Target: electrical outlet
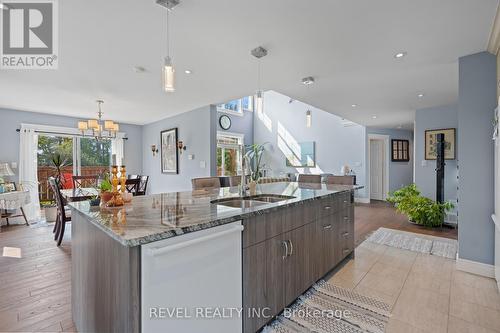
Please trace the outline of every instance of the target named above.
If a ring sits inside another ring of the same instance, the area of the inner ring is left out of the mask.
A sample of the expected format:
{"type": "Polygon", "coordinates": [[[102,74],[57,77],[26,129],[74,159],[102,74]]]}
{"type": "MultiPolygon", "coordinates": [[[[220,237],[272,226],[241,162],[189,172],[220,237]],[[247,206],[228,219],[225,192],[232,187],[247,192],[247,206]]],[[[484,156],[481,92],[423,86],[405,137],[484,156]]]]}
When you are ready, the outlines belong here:
{"type": "Polygon", "coordinates": [[[427,160],[422,160],[421,162],[421,166],[424,167],[428,166],[427,165],[427,160]]]}
{"type": "Polygon", "coordinates": [[[206,169],[206,162],[204,161],[200,161],[200,168],[204,169],[205,167],[206,169]]]}

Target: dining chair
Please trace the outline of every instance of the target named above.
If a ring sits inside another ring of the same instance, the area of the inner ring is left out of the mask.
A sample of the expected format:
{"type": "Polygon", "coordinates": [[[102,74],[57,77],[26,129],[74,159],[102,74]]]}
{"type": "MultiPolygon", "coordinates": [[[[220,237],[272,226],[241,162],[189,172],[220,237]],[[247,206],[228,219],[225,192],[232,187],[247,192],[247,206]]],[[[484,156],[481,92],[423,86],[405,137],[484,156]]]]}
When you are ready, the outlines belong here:
{"type": "Polygon", "coordinates": [[[220,181],[218,177],[204,177],[200,178],[193,178],[192,181],[192,189],[194,190],[209,189],[215,189],[220,188],[220,181]]]}
{"type": "Polygon", "coordinates": [[[137,196],[139,192],[139,187],[141,180],[142,179],[136,178],[134,179],[126,179],[125,186],[126,191],[133,194],[133,196],[137,196]]]}
{"type": "Polygon", "coordinates": [[[139,177],[140,181],[137,192],[137,195],[146,195],[147,188],[149,177],[150,176],[140,175],[139,177]]]}
{"type": "Polygon", "coordinates": [[[229,179],[229,186],[232,187],[239,186],[241,183],[241,176],[230,176],[229,179]]]}
{"type": "Polygon", "coordinates": [[[74,189],[89,187],[97,187],[99,175],[85,175],[83,176],[72,176],[73,186],[74,189]]]}
{"type": "Polygon", "coordinates": [[[57,246],[61,245],[64,236],[65,226],[66,222],[71,222],[71,217],[70,212],[65,210],[64,200],[61,194],[60,187],[58,183],[55,178],[49,177],[48,181],[51,188],[53,190],[56,202],[58,214],[56,218],[55,233],[55,239],[57,242],[57,246]]]}
{"type": "Polygon", "coordinates": [[[298,177],[298,182],[301,183],[321,183],[321,175],[305,174],[299,174],[298,177]]]}
{"type": "Polygon", "coordinates": [[[330,175],[325,178],[325,183],[327,184],[346,185],[355,185],[354,183],[354,179],[356,179],[352,176],[346,175],[348,176],[340,176],[330,175]]]}
{"type": "Polygon", "coordinates": [[[126,177],[129,179],[137,179],[141,177],[141,175],[131,174],[130,174],[126,177]]]}

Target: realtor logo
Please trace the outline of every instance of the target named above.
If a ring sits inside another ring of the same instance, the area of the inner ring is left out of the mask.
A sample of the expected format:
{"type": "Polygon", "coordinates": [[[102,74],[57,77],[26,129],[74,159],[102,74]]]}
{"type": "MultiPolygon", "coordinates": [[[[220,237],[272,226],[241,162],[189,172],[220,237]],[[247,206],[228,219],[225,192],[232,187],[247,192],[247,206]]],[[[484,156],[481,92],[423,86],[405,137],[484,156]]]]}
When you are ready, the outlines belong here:
{"type": "Polygon", "coordinates": [[[58,63],[58,51],[57,0],[32,0],[28,2],[19,0],[13,0],[0,3],[0,15],[2,19],[1,46],[1,54],[0,69],[57,69],[58,63]]]}

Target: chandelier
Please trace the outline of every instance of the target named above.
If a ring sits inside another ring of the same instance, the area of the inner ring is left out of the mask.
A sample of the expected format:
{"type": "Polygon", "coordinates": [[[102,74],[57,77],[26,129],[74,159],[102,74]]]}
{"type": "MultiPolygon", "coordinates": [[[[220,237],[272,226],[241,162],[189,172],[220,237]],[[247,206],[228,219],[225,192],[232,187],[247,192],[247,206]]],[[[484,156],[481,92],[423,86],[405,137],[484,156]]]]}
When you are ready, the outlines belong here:
{"type": "Polygon", "coordinates": [[[111,120],[102,120],[103,113],[101,107],[104,102],[103,100],[97,100],[98,108],[98,119],[91,119],[84,121],[78,121],[78,129],[82,132],[82,136],[94,137],[96,140],[116,138],[116,135],[119,130],[119,124],[115,123],[111,120]]]}

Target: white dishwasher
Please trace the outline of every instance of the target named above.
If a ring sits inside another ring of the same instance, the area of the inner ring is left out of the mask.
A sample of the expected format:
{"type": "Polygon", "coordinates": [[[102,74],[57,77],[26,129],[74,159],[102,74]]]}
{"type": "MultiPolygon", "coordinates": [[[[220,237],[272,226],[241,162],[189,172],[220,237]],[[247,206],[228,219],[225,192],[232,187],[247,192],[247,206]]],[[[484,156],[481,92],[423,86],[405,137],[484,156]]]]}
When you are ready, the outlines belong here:
{"type": "Polygon", "coordinates": [[[243,227],[239,221],[228,224],[194,232],[141,246],[141,328],[143,333],[166,332],[203,333],[237,333],[242,331],[242,290],[242,257],[241,234],[243,227]]]}

